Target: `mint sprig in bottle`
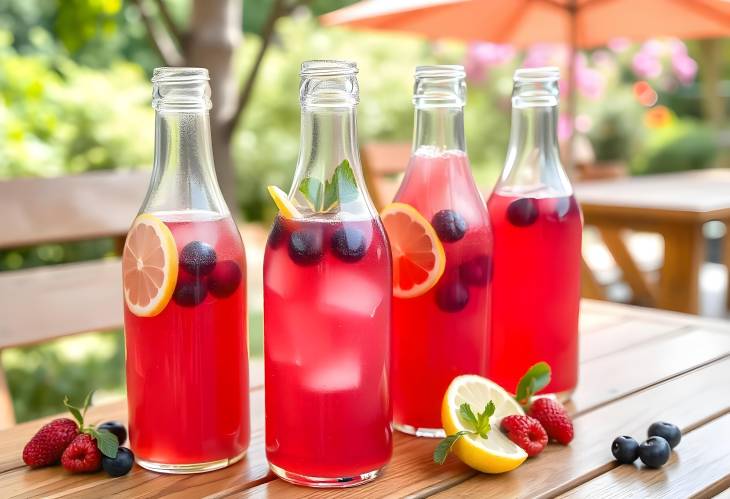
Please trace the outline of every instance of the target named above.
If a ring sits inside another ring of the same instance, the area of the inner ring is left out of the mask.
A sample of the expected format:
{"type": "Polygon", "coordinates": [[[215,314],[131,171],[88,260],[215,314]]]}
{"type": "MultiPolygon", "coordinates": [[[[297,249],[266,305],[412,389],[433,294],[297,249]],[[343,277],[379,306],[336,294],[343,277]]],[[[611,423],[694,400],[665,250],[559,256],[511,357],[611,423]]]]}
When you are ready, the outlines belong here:
{"type": "Polygon", "coordinates": [[[288,199],[277,201],[283,208],[276,218],[267,245],[264,261],[265,396],[267,457],[272,470],[283,479],[297,484],[320,487],[352,486],[374,479],[390,458],[392,445],[389,370],[392,281],[390,255],[382,226],[364,185],[356,138],[355,111],[359,96],[356,64],[342,61],[309,61],[302,64],[300,94],[302,111],[300,152],[288,199]]]}

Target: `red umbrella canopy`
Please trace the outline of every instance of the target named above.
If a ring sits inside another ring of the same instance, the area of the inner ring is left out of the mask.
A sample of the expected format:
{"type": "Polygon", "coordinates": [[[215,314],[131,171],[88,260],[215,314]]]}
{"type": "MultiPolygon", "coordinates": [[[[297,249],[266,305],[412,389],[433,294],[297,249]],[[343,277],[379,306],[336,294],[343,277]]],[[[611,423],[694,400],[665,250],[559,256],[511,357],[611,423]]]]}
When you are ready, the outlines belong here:
{"type": "Polygon", "coordinates": [[[578,48],[588,48],[603,45],[613,38],[622,37],[637,40],[660,36],[673,36],[681,38],[705,38],[730,36],[730,0],[401,0],[367,0],[330,13],[321,18],[323,24],[415,33],[434,38],[453,38],[471,41],[482,40],[524,46],[539,42],[551,42],[566,43],[578,48]]]}

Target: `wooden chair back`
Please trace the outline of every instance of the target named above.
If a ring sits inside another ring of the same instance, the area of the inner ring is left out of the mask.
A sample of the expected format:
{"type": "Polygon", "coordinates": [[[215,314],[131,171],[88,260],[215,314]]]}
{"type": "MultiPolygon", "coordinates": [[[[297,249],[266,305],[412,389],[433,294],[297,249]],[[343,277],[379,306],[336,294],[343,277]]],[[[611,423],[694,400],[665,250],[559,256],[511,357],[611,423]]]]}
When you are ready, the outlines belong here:
{"type": "Polygon", "coordinates": [[[411,154],[411,143],[367,143],[361,149],[361,155],[365,180],[373,203],[378,211],[391,202],[400,184],[402,174],[406,170],[411,154]]]}

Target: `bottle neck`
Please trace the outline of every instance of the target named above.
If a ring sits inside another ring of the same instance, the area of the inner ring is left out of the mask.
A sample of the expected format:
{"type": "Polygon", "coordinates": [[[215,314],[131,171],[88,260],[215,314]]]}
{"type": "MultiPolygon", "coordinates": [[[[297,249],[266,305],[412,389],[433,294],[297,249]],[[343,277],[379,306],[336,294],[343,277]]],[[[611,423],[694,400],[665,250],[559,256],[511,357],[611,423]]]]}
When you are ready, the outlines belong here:
{"type": "Polygon", "coordinates": [[[192,111],[173,111],[158,109],[156,113],[155,132],[155,147],[153,173],[143,210],[149,212],[194,210],[215,212],[222,215],[228,215],[229,211],[222,197],[215,173],[212,149],[209,116],[207,110],[200,109],[192,111]]]}
{"type": "Polygon", "coordinates": [[[557,136],[558,108],[557,104],[525,104],[518,98],[513,98],[512,119],[510,136],[506,161],[498,186],[504,188],[517,188],[524,191],[536,189],[547,188],[560,194],[570,194],[572,190],[560,160],[557,136]]]}
{"type": "Polygon", "coordinates": [[[425,148],[441,152],[454,150],[466,152],[464,133],[464,120],[463,107],[459,106],[448,107],[444,106],[428,106],[420,107],[415,108],[415,122],[413,144],[413,153],[420,149],[425,148]]]}

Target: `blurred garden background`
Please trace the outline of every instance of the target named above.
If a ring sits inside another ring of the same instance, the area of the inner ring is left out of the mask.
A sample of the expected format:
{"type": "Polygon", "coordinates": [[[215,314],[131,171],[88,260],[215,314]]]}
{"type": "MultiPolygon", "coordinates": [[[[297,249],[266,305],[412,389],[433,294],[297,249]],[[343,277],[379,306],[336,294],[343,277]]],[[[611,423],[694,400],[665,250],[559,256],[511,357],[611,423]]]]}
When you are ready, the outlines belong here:
{"type": "MultiPolygon", "coordinates": [[[[301,61],[316,58],[343,58],[358,61],[361,96],[358,125],[361,143],[410,141],[413,117],[411,99],[413,67],[433,63],[464,64],[468,77],[466,124],[468,150],[479,185],[488,191],[502,167],[508,135],[512,71],[521,66],[568,65],[568,52],[565,46],[538,44],[524,50],[488,43],[431,42],[411,36],[319,27],[316,16],[355,2],[351,0],[244,0],[241,30],[244,35],[232,52],[234,70],[225,88],[213,86],[213,105],[225,109],[230,136],[226,142],[235,176],[222,177],[223,190],[244,221],[268,224],[275,212],[264,187],[272,183],[288,188],[297,156],[299,136],[298,72],[301,61]],[[233,103],[217,100],[228,88],[239,97],[233,103]]],[[[154,67],[174,63],[177,56],[194,52],[193,0],[5,0],[0,6],[0,180],[29,176],[58,176],[95,170],[151,168],[154,134],[150,78],[154,67]]],[[[578,110],[575,123],[581,162],[595,166],[618,165],[635,175],[730,165],[728,111],[730,91],[730,41],[722,40],[651,39],[638,44],[618,38],[605,47],[576,55],[578,110]]],[[[123,393],[124,346],[121,331],[77,335],[36,346],[6,349],[0,353],[19,422],[62,410],[63,395],[78,399],[93,387],[104,397],[123,393]]],[[[113,239],[78,243],[56,244],[0,251],[0,271],[98,258],[116,251],[113,239]]],[[[252,355],[261,355],[261,316],[251,317],[252,355]]],[[[561,116],[559,131],[562,140],[571,134],[571,120],[561,116]]]]}

